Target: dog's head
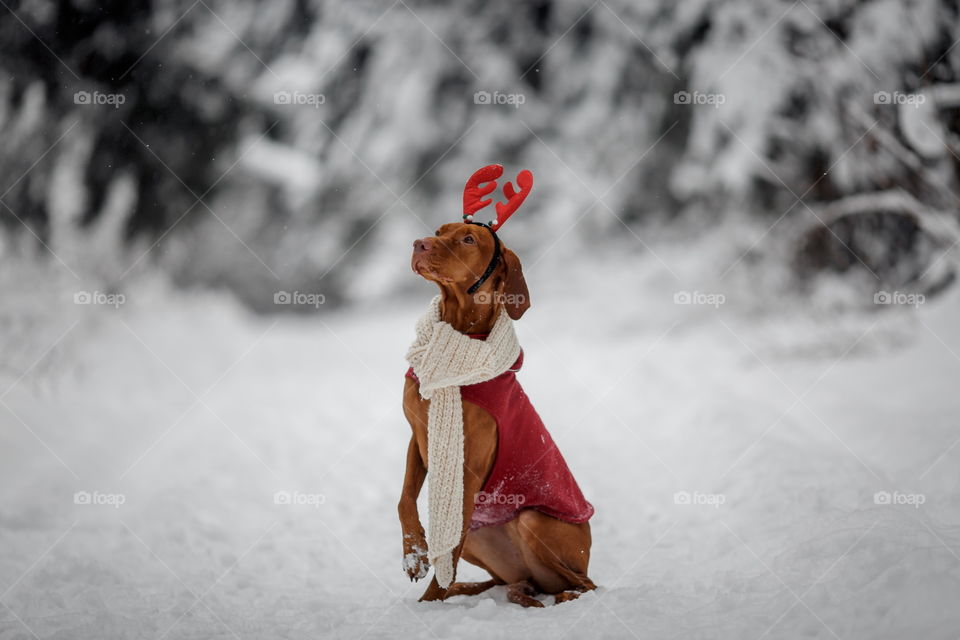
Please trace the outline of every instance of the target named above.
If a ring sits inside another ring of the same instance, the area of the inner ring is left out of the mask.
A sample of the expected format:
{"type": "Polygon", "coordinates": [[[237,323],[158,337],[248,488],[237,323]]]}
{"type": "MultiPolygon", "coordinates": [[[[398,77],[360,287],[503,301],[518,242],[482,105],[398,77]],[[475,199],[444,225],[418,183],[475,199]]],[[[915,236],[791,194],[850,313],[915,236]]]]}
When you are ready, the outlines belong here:
{"type": "Polygon", "coordinates": [[[441,226],[433,237],[427,237],[415,241],[411,265],[416,273],[454,294],[458,300],[469,300],[470,304],[503,306],[513,320],[518,320],[530,306],[529,294],[520,262],[516,254],[501,244],[500,249],[501,254],[492,274],[473,294],[467,294],[468,290],[481,278],[494,256],[496,245],[493,234],[490,230],[480,225],[463,223],[449,223],[441,226]]]}

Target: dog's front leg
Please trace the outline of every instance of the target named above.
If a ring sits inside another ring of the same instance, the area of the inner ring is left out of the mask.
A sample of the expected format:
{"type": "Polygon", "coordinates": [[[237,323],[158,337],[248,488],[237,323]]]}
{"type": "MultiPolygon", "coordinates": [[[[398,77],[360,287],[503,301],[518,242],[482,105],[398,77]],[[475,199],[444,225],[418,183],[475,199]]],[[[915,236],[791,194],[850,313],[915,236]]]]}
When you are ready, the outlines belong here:
{"type": "MultiPolygon", "coordinates": [[[[434,575],[424,593],[419,600],[424,601],[445,600],[449,595],[448,590],[453,586],[454,582],[447,589],[440,586],[435,575],[434,575]]],[[[459,544],[451,551],[452,557],[454,580],[456,581],[457,567],[469,529],[470,516],[472,515],[473,504],[471,503],[469,509],[469,513],[466,515],[459,544]]],[[[472,502],[475,491],[469,494],[465,490],[465,498],[469,495],[472,502]]]]}
{"type": "MultiPolygon", "coordinates": [[[[469,532],[477,495],[482,489],[495,458],[497,442],[496,435],[496,423],[483,411],[472,405],[465,405],[465,445],[463,521],[460,542],[452,551],[454,575],[456,581],[457,566],[469,532]]],[[[441,587],[434,576],[420,600],[425,601],[442,600],[470,588],[484,590],[489,584],[482,588],[478,585],[469,586],[460,584],[458,589],[452,584],[446,589],[441,587]]]]}
{"type": "Polygon", "coordinates": [[[425,532],[419,517],[417,502],[427,471],[421,457],[415,436],[413,436],[408,447],[405,475],[402,492],[398,506],[398,510],[403,538],[403,566],[411,581],[418,580],[426,576],[429,568],[425,532]]]}

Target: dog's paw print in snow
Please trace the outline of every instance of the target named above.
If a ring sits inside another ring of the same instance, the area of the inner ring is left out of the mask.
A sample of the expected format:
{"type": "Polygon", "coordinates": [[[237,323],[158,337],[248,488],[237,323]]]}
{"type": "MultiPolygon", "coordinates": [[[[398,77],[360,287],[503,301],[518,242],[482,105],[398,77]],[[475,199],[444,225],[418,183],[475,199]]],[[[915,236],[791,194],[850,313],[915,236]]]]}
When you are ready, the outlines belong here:
{"type": "MultiPolygon", "coordinates": [[[[497,601],[492,597],[483,597],[465,612],[466,616],[478,620],[491,620],[498,616],[497,601]]],[[[469,601],[470,596],[463,596],[464,600],[469,601]]]]}

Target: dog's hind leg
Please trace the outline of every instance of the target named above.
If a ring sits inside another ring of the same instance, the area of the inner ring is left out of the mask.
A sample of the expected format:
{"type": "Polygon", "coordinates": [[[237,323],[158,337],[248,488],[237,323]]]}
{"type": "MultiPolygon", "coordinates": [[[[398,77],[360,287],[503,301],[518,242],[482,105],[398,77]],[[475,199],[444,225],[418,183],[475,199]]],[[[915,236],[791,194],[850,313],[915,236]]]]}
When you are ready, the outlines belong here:
{"type": "Polygon", "coordinates": [[[523,580],[509,585],[507,585],[507,597],[509,601],[520,605],[524,607],[543,607],[546,605],[532,597],[538,593],[536,589],[531,582],[527,580],[523,580]]]}
{"type": "Polygon", "coordinates": [[[595,589],[595,585],[587,575],[591,542],[589,523],[572,524],[552,517],[532,509],[526,509],[521,512],[516,521],[516,530],[521,540],[520,548],[527,565],[531,571],[534,583],[545,593],[558,594],[557,603],[574,599],[584,592],[595,589]]]}
{"type": "Polygon", "coordinates": [[[555,604],[559,604],[577,599],[584,593],[591,589],[585,588],[579,588],[577,589],[568,590],[555,594],[555,604]]]}
{"type": "Polygon", "coordinates": [[[495,580],[489,580],[482,582],[455,582],[448,588],[444,597],[447,598],[460,595],[477,595],[486,591],[500,583],[495,580]]]}

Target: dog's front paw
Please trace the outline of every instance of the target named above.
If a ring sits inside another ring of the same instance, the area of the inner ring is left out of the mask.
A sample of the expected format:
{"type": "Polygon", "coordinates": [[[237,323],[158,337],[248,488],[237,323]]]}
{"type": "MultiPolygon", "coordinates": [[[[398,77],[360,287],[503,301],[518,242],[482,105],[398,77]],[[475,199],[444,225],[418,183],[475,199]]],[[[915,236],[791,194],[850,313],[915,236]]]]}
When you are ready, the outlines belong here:
{"type": "Polygon", "coordinates": [[[426,554],[422,552],[412,552],[405,555],[403,559],[403,566],[406,573],[412,581],[418,581],[426,576],[430,567],[426,554]]]}
{"type": "Polygon", "coordinates": [[[403,568],[409,577],[411,581],[417,581],[422,578],[426,577],[430,566],[426,552],[425,543],[421,544],[405,540],[404,547],[403,568]]]}

